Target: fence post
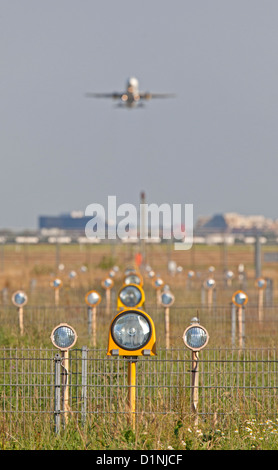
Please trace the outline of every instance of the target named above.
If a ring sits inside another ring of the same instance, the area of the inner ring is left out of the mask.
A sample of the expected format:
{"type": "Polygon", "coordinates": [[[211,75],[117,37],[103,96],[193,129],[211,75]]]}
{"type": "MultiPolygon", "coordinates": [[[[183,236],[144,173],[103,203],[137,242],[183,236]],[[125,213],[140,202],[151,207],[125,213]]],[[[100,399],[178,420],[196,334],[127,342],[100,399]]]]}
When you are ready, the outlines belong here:
{"type": "Polygon", "coordinates": [[[83,346],[82,349],[82,372],[81,370],[82,376],[81,380],[82,382],[81,403],[82,403],[81,408],[81,415],[82,423],[84,426],[86,418],[87,402],[87,372],[88,366],[87,368],[88,360],[87,362],[88,356],[88,350],[86,346],[83,346]]]}
{"type": "Polygon", "coordinates": [[[55,432],[57,435],[60,431],[60,425],[61,411],[60,406],[61,392],[61,356],[57,353],[54,358],[55,366],[55,371],[54,392],[54,414],[55,432]]]}

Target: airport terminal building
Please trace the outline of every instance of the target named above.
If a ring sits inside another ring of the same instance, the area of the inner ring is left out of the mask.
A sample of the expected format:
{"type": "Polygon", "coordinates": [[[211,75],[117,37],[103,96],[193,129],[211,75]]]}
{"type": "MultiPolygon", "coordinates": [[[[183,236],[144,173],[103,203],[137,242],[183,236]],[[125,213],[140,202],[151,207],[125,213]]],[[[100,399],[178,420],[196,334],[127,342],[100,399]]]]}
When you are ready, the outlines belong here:
{"type": "Polygon", "coordinates": [[[39,216],[39,230],[48,229],[48,230],[55,229],[63,231],[76,231],[84,233],[86,224],[93,218],[90,216],[86,216],[82,213],[78,212],[74,212],[67,214],[63,214],[56,216],[39,216]]]}

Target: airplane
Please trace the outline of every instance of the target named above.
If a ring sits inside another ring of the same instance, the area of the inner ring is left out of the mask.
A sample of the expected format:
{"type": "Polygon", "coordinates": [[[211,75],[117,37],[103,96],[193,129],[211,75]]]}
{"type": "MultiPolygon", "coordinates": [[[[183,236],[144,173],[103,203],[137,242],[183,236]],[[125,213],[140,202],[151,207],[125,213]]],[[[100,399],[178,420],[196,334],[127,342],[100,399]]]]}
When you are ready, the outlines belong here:
{"type": "Polygon", "coordinates": [[[136,77],[132,77],[127,80],[126,91],[124,92],[100,93],[93,93],[89,92],[85,94],[86,97],[105,98],[111,98],[121,100],[118,106],[125,106],[131,108],[137,106],[143,106],[142,100],[149,100],[155,98],[164,98],[176,96],[174,94],[164,93],[159,93],[139,92],[139,83],[136,77]]]}

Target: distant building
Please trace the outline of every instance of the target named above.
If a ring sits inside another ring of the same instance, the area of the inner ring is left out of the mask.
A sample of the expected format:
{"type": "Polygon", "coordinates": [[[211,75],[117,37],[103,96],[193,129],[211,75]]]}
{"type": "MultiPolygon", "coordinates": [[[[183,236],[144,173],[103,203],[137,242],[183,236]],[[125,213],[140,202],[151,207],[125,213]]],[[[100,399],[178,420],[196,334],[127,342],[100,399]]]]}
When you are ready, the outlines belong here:
{"type": "MultiPolygon", "coordinates": [[[[74,232],[83,233],[84,235],[86,225],[91,219],[92,221],[92,216],[85,216],[83,212],[78,211],[74,211],[68,214],[63,214],[56,216],[39,216],[39,229],[44,232],[49,231],[53,231],[54,229],[58,231],[74,232]]],[[[95,223],[97,223],[98,217],[94,217],[95,223]]]]}
{"type": "Polygon", "coordinates": [[[200,217],[195,224],[194,233],[196,235],[225,234],[242,234],[246,235],[251,234],[278,234],[278,221],[259,215],[246,216],[235,213],[228,213],[224,214],[219,214],[208,217],[200,217]]]}

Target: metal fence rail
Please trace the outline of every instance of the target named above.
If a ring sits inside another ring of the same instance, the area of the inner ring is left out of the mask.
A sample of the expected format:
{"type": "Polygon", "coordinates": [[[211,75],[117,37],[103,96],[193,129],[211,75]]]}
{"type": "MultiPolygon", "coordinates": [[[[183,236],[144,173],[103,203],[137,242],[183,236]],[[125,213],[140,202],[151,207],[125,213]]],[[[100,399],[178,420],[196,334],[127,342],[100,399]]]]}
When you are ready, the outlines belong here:
{"type": "MultiPolygon", "coordinates": [[[[120,357],[107,357],[105,350],[83,348],[70,351],[68,372],[64,370],[61,356],[54,349],[20,349],[4,348],[0,349],[0,412],[2,423],[16,431],[34,420],[45,420],[48,426],[55,425],[57,431],[66,418],[73,417],[83,423],[96,417],[104,417],[108,420],[125,418],[129,412],[127,399],[129,386],[127,376],[128,360],[120,357]],[[66,387],[69,395],[67,406],[62,402],[66,387]],[[65,386],[65,373],[68,382],[65,386]]],[[[201,419],[219,421],[230,419],[234,420],[251,417],[273,419],[277,418],[278,396],[278,372],[277,349],[205,349],[199,355],[199,392],[198,415],[201,419]]],[[[137,363],[136,386],[136,416],[148,415],[175,414],[179,416],[192,416],[191,403],[191,384],[192,362],[189,349],[159,349],[156,357],[149,358],[139,357],[137,363]]]]}

